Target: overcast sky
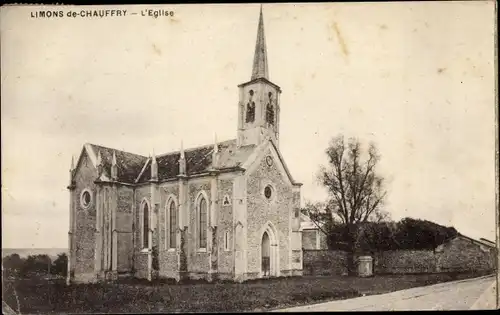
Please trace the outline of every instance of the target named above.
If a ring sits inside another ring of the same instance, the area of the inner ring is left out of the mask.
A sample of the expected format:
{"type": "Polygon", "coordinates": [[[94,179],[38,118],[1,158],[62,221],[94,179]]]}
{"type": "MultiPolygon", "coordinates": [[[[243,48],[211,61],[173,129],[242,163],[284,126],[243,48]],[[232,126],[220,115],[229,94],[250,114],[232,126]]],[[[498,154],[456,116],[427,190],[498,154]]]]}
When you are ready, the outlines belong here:
{"type": "MultiPolygon", "coordinates": [[[[280,148],[295,179],[303,183],[302,200],[323,200],[326,191],[313,181],[319,165],[326,162],[325,149],[331,137],[340,134],[359,137],[363,143],[376,142],[382,156],[378,171],[388,179],[388,196],[386,208],[396,220],[406,216],[431,220],[444,225],[452,225],[465,235],[495,239],[495,194],[494,1],[484,2],[452,2],[312,4],[267,4],[263,6],[270,80],[282,87],[280,148]]],[[[84,143],[89,142],[146,155],[154,151],[158,154],[178,149],[182,138],[186,147],[211,143],[215,131],[220,140],[236,138],[238,85],[250,79],[260,5],[233,5],[191,5],[156,7],[175,11],[175,18],[153,18],[129,15],[147,7],[112,7],[129,10],[128,17],[32,19],[29,13],[37,8],[2,8],[1,24],[2,116],[2,247],[66,247],[69,215],[68,172],[72,155],[78,156],[84,143]]]]}

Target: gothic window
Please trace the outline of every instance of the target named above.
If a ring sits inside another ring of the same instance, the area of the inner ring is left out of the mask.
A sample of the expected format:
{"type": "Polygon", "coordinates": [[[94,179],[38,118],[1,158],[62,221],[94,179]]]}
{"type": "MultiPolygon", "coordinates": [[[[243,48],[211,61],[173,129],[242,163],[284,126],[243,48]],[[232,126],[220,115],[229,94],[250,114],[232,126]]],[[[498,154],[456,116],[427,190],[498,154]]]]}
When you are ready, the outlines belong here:
{"type": "Polygon", "coordinates": [[[274,110],[273,103],[272,94],[273,93],[269,92],[269,102],[266,107],[266,121],[270,124],[274,124],[274,110]]]}
{"type": "Polygon", "coordinates": [[[150,219],[150,214],[149,207],[147,202],[143,202],[142,215],[142,246],[145,250],[149,248],[149,239],[150,219]]]}
{"type": "Polygon", "coordinates": [[[249,102],[247,103],[246,116],[246,123],[250,123],[254,121],[255,119],[255,103],[252,99],[255,91],[251,90],[249,92],[249,102]]]}
{"type": "Polygon", "coordinates": [[[174,249],[176,248],[176,240],[177,220],[177,208],[175,202],[171,199],[169,206],[169,212],[168,210],[169,216],[169,241],[168,239],[169,244],[169,248],[174,249]]]}
{"type": "Polygon", "coordinates": [[[208,205],[206,199],[202,196],[199,201],[198,206],[198,247],[201,249],[205,249],[207,246],[207,225],[208,205]]]}
{"type": "Polygon", "coordinates": [[[253,122],[255,119],[255,103],[252,101],[247,104],[246,118],[246,122],[249,123],[253,122]]]}
{"type": "Polygon", "coordinates": [[[229,250],[229,232],[226,231],[224,234],[224,250],[227,251],[229,250]]]}

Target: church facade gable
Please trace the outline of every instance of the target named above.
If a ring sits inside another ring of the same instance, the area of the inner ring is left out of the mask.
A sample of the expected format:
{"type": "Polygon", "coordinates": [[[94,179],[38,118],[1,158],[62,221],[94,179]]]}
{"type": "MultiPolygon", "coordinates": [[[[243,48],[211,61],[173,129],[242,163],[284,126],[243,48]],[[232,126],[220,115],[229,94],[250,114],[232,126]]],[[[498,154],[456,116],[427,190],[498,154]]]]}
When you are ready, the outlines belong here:
{"type": "Polygon", "coordinates": [[[83,149],[77,163],[76,168],[72,171],[69,189],[70,189],[70,228],[69,249],[75,254],[70,257],[69,263],[73,266],[71,270],[78,279],[84,281],[93,277],[94,269],[94,248],[95,240],[94,229],[96,222],[96,215],[97,193],[94,181],[97,176],[97,171],[87,151],[83,149]]]}
{"type": "Polygon", "coordinates": [[[246,170],[245,172],[248,176],[255,171],[262,162],[261,160],[265,159],[268,164],[274,165],[279,172],[285,182],[292,186],[300,186],[300,183],[295,182],[286,164],[284,159],[279,150],[277,146],[275,145],[274,140],[269,139],[269,140],[263,142],[254,152],[249,158],[242,166],[246,170]]]}
{"type": "Polygon", "coordinates": [[[275,239],[275,244],[269,244],[278,248],[274,252],[275,257],[269,256],[269,268],[276,268],[269,270],[271,275],[291,275],[301,271],[301,261],[293,261],[292,252],[301,248],[300,240],[293,236],[299,232],[296,226],[295,209],[300,208],[299,200],[295,198],[296,190],[281,163],[274,146],[268,145],[266,150],[259,156],[245,173],[247,184],[247,213],[248,273],[261,276],[263,271],[261,265],[263,258],[263,231],[268,230],[270,240],[275,239]]]}

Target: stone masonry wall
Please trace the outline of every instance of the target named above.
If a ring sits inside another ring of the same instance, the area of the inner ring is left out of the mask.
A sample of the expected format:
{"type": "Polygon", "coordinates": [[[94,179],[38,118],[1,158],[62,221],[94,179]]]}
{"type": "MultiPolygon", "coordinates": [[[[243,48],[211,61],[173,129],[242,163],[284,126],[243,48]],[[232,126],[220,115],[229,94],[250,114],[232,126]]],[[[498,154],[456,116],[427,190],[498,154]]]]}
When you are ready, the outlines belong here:
{"type": "MultiPolygon", "coordinates": [[[[173,198],[177,206],[177,212],[179,205],[179,183],[176,181],[163,184],[160,188],[160,210],[159,217],[160,215],[159,230],[160,235],[159,258],[159,265],[160,269],[159,273],[161,277],[170,278],[177,278],[179,270],[178,261],[178,254],[177,249],[170,249],[168,241],[169,233],[169,219],[170,221],[169,213],[170,199],[173,198]]],[[[179,221],[179,213],[177,213],[177,224],[179,221]]],[[[176,244],[178,248],[180,244],[176,244]]]]}
{"type": "Polygon", "coordinates": [[[234,262],[233,251],[233,179],[228,179],[226,180],[219,180],[218,185],[218,206],[219,211],[218,216],[218,233],[217,237],[218,241],[218,272],[227,276],[232,275],[233,273],[234,262]],[[226,234],[227,233],[228,248],[226,250],[224,246],[226,234]],[[229,204],[224,204],[225,197],[229,198],[229,204]]]}
{"type": "Polygon", "coordinates": [[[374,265],[374,273],[381,274],[389,273],[390,274],[419,273],[431,273],[436,271],[436,262],[433,250],[398,250],[396,251],[388,251],[375,254],[373,263],[374,265]]]}
{"type": "Polygon", "coordinates": [[[145,199],[149,202],[150,208],[150,215],[152,211],[151,198],[151,189],[150,185],[143,185],[135,189],[135,208],[133,242],[134,244],[134,264],[133,266],[135,271],[136,277],[141,278],[147,278],[148,266],[148,254],[140,251],[144,248],[142,248],[142,238],[141,234],[143,230],[142,231],[141,212],[141,207],[143,199],[145,199]]]}
{"type": "Polygon", "coordinates": [[[431,250],[419,250],[411,251],[407,250],[383,252],[375,255],[374,268],[374,272],[379,273],[417,273],[440,272],[472,272],[485,271],[487,272],[495,270],[495,257],[496,249],[482,245],[470,240],[462,237],[458,237],[438,247],[435,251],[431,250]]]}
{"type": "Polygon", "coordinates": [[[342,251],[324,250],[311,250],[303,249],[303,271],[304,275],[342,275],[347,274],[347,257],[346,252],[342,251]]]}
{"type": "Polygon", "coordinates": [[[95,267],[94,255],[95,249],[95,238],[96,214],[96,186],[93,181],[97,178],[97,172],[86,152],[84,152],[81,158],[80,163],[77,167],[74,179],[76,188],[73,192],[75,201],[74,204],[76,208],[74,220],[75,220],[74,241],[75,247],[74,272],[76,281],[90,281],[94,275],[95,267]],[[86,189],[89,189],[92,196],[92,203],[88,209],[84,209],[80,201],[82,192],[86,189]]]}
{"type": "MultiPolygon", "coordinates": [[[[290,222],[293,210],[292,202],[293,198],[292,188],[284,179],[275,165],[278,161],[274,161],[273,165],[269,167],[263,158],[257,169],[248,177],[247,184],[247,208],[248,236],[247,269],[248,273],[252,274],[260,272],[261,266],[261,233],[266,222],[270,221],[276,228],[278,235],[276,235],[279,241],[279,264],[281,272],[289,272],[291,262],[289,258],[290,252],[290,222]],[[273,188],[272,196],[269,201],[264,195],[264,188],[270,183],[273,188]]],[[[270,150],[266,154],[271,155],[270,150]]]]}
{"type": "Polygon", "coordinates": [[[466,271],[490,271],[495,270],[496,266],[495,262],[496,256],[496,249],[479,244],[469,239],[461,237],[457,237],[451,241],[437,248],[436,253],[436,260],[439,271],[443,272],[466,271]]]}
{"type": "Polygon", "coordinates": [[[118,247],[117,268],[118,272],[130,272],[132,268],[133,256],[133,232],[132,228],[133,222],[133,198],[134,192],[132,188],[124,186],[120,186],[118,189],[118,194],[116,214],[116,218],[117,238],[118,247]]]}
{"type": "MultiPolygon", "coordinates": [[[[420,273],[455,272],[494,272],[495,269],[496,249],[482,245],[465,238],[458,237],[443,245],[434,250],[400,250],[380,252],[373,255],[373,270],[375,274],[397,274],[420,273]]],[[[345,268],[344,252],[325,250],[311,250],[303,249],[304,263],[304,274],[327,274],[331,273],[338,274],[339,269],[345,268]]]]}
{"type": "MultiPolygon", "coordinates": [[[[206,251],[202,251],[198,249],[198,228],[196,212],[197,210],[197,199],[198,195],[202,190],[205,194],[205,198],[207,199],[208,213],[210,212],[210,178],[204,178],[191,181],[188,182],[188,187],[187,191],[188,195],[189,225],[187,239],[188,244],[187,263],[188,272],[194,277],[200,276],[203,274],[208,273],[209,267],[209,253],[206,251]]],[[[207,243],[208,243],[210,236],[209,230],[207,228],[207,243]]]]}

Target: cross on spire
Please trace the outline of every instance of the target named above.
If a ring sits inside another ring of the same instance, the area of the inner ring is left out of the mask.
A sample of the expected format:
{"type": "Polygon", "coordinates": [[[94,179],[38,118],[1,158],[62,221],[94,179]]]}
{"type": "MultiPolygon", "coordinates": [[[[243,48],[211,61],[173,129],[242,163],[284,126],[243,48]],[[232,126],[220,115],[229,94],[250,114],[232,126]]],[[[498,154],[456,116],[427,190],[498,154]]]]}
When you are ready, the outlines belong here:
{"type": "Polygon", "coordinates": [[[254,58],[253,65],[251,80],[257,79],[258,78],[262,78],[269,79],[268,70],[267,52],[266,47],[264,31],[263,15],[262,10],[262,4],[260,8],[259,22],[258,27],[256,43],[254,58]]]}

